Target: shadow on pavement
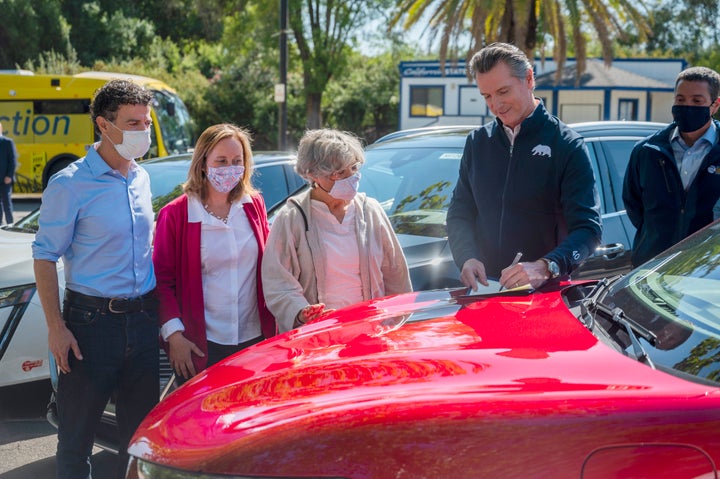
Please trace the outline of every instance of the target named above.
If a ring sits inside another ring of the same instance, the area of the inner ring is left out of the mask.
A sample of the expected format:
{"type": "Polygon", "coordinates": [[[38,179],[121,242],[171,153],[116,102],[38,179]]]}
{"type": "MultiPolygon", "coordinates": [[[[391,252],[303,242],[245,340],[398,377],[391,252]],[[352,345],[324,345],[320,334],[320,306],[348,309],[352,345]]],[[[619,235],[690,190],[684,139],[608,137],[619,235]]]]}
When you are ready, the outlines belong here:
{"type": "MultiPolygon", "coordinates": [[[[10,471],[0,474],[0,479],[27,479],[31,478],[44,479],[51,479],[55,477],[55,457],[48,457],[43,459],[24,465],[10,471]]],[[[103,451],[95,454],[91,457],[92,473],[94,478],[112,478],[115,472],[117,456],[108,452],[103,451]]]]}

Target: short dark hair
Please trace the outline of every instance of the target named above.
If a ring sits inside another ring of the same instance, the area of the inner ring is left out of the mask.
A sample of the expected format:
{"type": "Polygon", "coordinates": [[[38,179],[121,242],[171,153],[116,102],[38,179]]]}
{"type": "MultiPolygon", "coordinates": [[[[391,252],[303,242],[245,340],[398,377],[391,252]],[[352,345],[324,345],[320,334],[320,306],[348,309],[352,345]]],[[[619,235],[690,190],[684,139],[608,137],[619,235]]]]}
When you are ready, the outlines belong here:
{"type": "Polygon", "coordinates": [[[119,79],[115,79],[109,81],[97,90],[94,98],[90,106],[91,118],[95,126],[97,117],[101,116],[111,121],[115,120],[117,111],[121,105],[149,105],[153,99],[153,93],[144,87],[132,81],[119,79]]]}
{"type": "Polygon", "coordinates": [[[699,66],[688,68],[682,71],[676,79],[675,86],[675,91],[680,81],[706,82],[708,85],[711,101],[715,101],[720,95],[720,74],[713,70],[706,67],[699,66]]]}
{"type": "Polygon", "coordinates": [[[473,78],[479,73],[483,74],[488,72],[495,67],[498,63],[503,62],[510,68],[512,76],[516,77],[522,80],[526,79],[527,71],[533,69],[533,65],[522,50],[513,45],[506,43],[497,42],[486,46],[474,54],[468,65],[468,71],[473,78]]]}

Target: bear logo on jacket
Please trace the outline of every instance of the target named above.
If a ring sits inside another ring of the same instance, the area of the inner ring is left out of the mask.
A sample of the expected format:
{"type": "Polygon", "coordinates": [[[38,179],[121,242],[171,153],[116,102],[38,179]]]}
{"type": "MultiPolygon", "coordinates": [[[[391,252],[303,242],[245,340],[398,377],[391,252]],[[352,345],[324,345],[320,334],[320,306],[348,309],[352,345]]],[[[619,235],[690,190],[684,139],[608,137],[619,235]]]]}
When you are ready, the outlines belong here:
{"type": "Polygon", "coordinates": [[[536,145],[532,150],[532,151],[533,156],[544,156],[551,157],[551,150],[549,146],[545,145],[536,145]]]}

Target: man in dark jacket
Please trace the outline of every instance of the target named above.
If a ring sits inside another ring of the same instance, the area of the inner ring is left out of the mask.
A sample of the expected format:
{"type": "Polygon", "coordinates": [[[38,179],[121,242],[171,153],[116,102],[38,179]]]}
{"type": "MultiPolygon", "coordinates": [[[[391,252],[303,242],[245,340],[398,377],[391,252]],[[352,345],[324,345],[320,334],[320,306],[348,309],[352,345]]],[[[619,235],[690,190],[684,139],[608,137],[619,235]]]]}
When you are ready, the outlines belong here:
{"type": "Polygon", "coordinates": [[[0,226],[3,222],[3,212],[7,224],[13,223],[12,190],[18,155],[14,141],[10,138],[3,136],[2,124],[0,124],[0,226]]]}
{"type": "Polygon", "coordinates": [[[532,65],[523,52],[512,45],[497,43],[484,48],[474,55],[469,64],[470,73],[475,77],[479,90],[496,119],[469,134],[461,162],[458,181],[448,210],[447,221],[449,241],[454,260],[461,270],[461,282],[474,290],[478,282],[486,286],[488,277],[498,278],[501,286],[510,288],[528,284],[535,289],[551,278],[565,277],[596,249],[601,237],[599,198],[587,150],[582,137],[549,113],[533,92],[535,84],[532,65]],[[513,264],[518,252],[527,261],[513,264]]]}
{"type": "Polygon", "coordinates": [[[672,110],[674,122],[664,129],[640,142],[634,147],[626,172],[623,190],[623,198],[628,216],[637,229],[633,245],[632,262],[634,266],[640,265],[687,236],[720,217],[720,143],[720,123],[711,119],[720,107],[720,75],[711,69],[703,67],[691,67],[680,73],[676,79],[674,103],[672,110]]]}

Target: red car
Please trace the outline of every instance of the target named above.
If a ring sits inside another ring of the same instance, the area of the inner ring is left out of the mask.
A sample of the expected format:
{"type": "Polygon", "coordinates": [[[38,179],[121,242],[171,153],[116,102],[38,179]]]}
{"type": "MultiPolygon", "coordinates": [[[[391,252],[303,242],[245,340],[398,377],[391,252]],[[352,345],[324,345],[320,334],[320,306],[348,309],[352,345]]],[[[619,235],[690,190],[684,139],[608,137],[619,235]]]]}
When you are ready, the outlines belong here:
{"type": "Polygon", "coordinates": [[[398,295],[336,311],[308,325],[245,350],[206,371],[166,398],[150,413],[131,441],[128,478],[399,478],[695,478],[716,478],[720,453],[720,223],[715,223],[627,275],[609,280],[548,285],[535,292],[513,290],[482,296],[466,296],[464,290],[442,290],[398,295]]]}

